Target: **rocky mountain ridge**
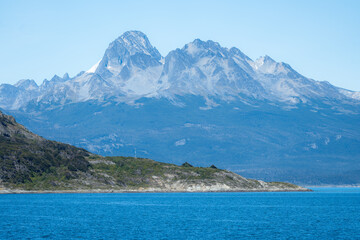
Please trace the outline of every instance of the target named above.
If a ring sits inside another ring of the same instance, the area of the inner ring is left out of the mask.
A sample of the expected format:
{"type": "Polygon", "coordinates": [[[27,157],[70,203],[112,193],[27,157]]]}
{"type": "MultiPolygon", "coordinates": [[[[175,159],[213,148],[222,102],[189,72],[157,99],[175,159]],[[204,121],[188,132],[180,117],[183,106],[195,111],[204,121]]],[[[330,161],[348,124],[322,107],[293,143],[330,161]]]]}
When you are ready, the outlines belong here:
{"type": "Polygon", "coordinates": [[[102,59],[86,72],[81,72],[76,76],[71,78],[66,74],[62,78],[55,75],[50,81],[46,80],[39,86],[32,80],[21,80],[14,85],[2,84],[0,88],[0,108],[13,110],[25,108],[30,104],[39,104],[55,106],[91,100],[103,101],[110,98],[118,102],[132,103],[141,98],[162,97],[171,99],[176,103],[176,96],[191,95],[201,96],[207,100],[206,105],[210,107],[220,100],[233,101],[237,99],[246,102],[261,101],[265,100],[288,105],[293,105],[321,100],[333,103],[339,101],[352,104],[359,104],[358,93],[333,86],[327,82],[320,82],[304,77],[285,63],[275,61],[268,56],[260,57],[255,62],[235,47],[228,49],[215,42],[196,39],[182,48],[171,51],[165,58],[151,44],[146,35],[138,31],[128,31],[112,42],[106,50],[102,59]]]}

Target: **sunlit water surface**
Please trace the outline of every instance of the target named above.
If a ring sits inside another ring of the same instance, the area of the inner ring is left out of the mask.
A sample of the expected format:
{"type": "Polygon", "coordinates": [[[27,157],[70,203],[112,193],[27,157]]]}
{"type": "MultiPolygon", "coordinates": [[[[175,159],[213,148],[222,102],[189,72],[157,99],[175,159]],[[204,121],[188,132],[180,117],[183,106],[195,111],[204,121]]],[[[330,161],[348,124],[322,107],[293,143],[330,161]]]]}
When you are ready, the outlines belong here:
{"type": "Polygon", "coordinates": [[[22,194],[0,195],[0,239],[177,239],[360,239],[360,188],[315,188],[313,192],[291,193],[121,193],[95,194],[22,194]]]}

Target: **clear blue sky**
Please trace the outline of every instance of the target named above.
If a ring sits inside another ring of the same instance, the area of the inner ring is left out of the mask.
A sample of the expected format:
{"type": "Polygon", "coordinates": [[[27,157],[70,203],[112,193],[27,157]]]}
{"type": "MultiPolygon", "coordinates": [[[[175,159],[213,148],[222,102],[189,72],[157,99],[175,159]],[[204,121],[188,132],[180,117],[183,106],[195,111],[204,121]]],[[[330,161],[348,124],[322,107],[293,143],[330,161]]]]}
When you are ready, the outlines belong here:
{"type": "Polygon", "coordinates": [[[54,74],[62,75],[67,72],[72,76],[83,70],[87,70],[101,58],[109,43],[127,30],[139,30],[147,34],[151,42],[164,57],[170,50],[181,47],[196,38],[204,40],[210,39],[219,42],[222,46],[229,47],[235,46],[253,59],[263,55],[268,55],[278,61],[289,63],[295,70],[308,77],[321,81],[325,80],[337,86],[360,91],[360,1],[340,0],[336,1],[326,0],[278,1],[274,0],[240,1],[183,0],[173,1],[88,1],[77,0],[69,1],[64,0],[58,1],[12,1],[0,0],[0,83],[14,83],[21,79],[30,78],[40,83],[46,78],[51,78],[54,74]]]}

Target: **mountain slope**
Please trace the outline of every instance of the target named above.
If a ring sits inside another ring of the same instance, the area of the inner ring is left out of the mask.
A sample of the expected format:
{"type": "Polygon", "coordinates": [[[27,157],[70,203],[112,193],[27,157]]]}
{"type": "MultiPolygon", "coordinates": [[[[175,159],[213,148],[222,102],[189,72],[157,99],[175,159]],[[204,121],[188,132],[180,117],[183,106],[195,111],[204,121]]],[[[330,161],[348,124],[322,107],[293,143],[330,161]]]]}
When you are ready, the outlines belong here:
{"type": "Polygon", "coordinates": [[[123,157],[104,158],[67,144],[50,141],[32,133],[15,121],[13,117],[0,113],[0,183],[12,191],[17,189],[34,190],[71,190],[90,191],[95,188],[99,191],[218,191],[305,191],[306,189],[287,183],[267,183],[260,181],[247,179],[228,171],[220,170],[213,166],[209,168],[196,168],[187,163],[181,166],[156,162],[148,159],[127,158],[123,157]]]}
{"type": "Polygon", "coordinates": [[[39,136],[32,133],[15,121],[13,117],[0,113],[0,181],[14,183],[23,183],[30,180],[34,173],[41,174],[51,171],[51,168],[62,166],[71,172],[72,171],[80,171],[84,172],[88,170],[89,164],[85,159],[86,158],[93,154],[91,154],[85,150],[65,144],[47,140],[39,136]]]}

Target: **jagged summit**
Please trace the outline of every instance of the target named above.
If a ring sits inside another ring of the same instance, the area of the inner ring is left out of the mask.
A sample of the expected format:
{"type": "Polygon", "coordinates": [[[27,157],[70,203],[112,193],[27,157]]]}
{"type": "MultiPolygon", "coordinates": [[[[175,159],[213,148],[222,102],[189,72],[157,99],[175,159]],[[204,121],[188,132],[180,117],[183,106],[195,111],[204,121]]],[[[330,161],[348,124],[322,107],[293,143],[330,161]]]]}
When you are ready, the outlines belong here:
{"type": "Polygon", "coordinates": [[[211,40],[203,41],[199,39],[195,39],[194,41],[185,45],[183,49],[187,49],[188,50],[190,54],[194,51],[196,52],[196,50],[203,49],[211,51],[223,51],[223,49],[220,45],[220,44],[211,40]]]}
{"type": "Polygon", "coordinates": [[[106,50],[102,59],[87,71],[87,73],[96,73],[102,75],[107,75],[104,77],[108,77],[114,75],[119,75],[123,78],[128,72],[128,68],[125,68],[123,72],[121,72],[124,66],[133,63],[138,64],[145,59],[150,59],[154,60],[153,65],[160,61],[162,57],[161,55],[155,47],[153,47],[145,34],[139,31],[127,31],[119,37],[109,44],[109,46],[106,50]]]}
{"type": "Polygon", "coordinates": [[[67,80],[70,79],[69,75],[70,74],[66,73],[63,75],[63,79],[67,80]]]}
{"type": "Polygon", "coordinates": [[[267,55],[266,55],[259,57],[257,60],[257,62],[262,62],[263,64],[266,63],[276,63],[276,61],[269,56],[267,55]]]}
{"type": "Polygon", "coordinates": [[[155,47],[153,47],[145,34],[141,32],[137,31],[128,31],[112,42],[109,45],[100,64],[100,66],[106,62],[109,67],[111,64],[116,65],[120,65],[124,63],[129,57],[138,54],[145,54],[158,61],[163,57],[161,55],[155,47]]]}
{"type": "Polygon", "coordinates": [[[109,48],[111,48],[112,44],[119,43],[122,45],[129,51],[130,55],[133,55],[140,52],[140,53],[144,53],[149,55],[157,59],[158,60],[160,60],[162,56],[161,55],[155,47],[153,47],[145,34],[139,31],[127,31],[117,39],[111,44],[110,44],[109,48]]]}
{"type": "MultiPolygon", "coordinates": [[[[163,58],[156,48],[152,46],[145,34],[138,31],[128,31],[112,42],[107,49],[102,59],[89,70],[81,77],[87,81],[87,74],[95,73],[98,80],[95,82],[110,88],[106,90],[106,95],[111,95],[116,96],[120,94],[123,95],[145,95],[153,92],[157,90],[156,82],[161,74],[162,64],[160,61],[163,58]]],[[[101,93],[96,93],[97,96],[103,96],[105,93],[101,91],[102,87],[100,86],[90,86],[98,91],[99,89],[101,93]]],[[[94,96],[94,93],[89,93],[90,97],[94,96]]]]}
{"type": "Polygon", "coordinates": [[[278,68],[282,63],[279,63],[267,55],[263,56],[262,56],[255,60],[254,64],[253,62],[253,67],[258,71],[262,73],[272,74],[276,73],[276,72],[278,68]]]}
{"type": "Polygon", "coordinates": [[[211,40],[205,41],[197,39],[187,44],[182,48],[172,51],[164,58],[150,42],[146,35],[139,31],[127,31],[108,45],[102,59],[87,71],[83,72],[72,78],[65,74],[62,78],[56,75],[50,80],[44,80],[40,87],[30,80],[22,81],[14,85],[0,85],[0,107],[7,109],[17,109],[25,106],[30,103],[42,103],[60,105],[91,100],[103,100],[109,98],[115,99],[120,102],[127,102],[131,103],[143,97],[149,98],[158,97],[176,99],[176,96],[193,95],[200,96],[206,99],[213,98],[212,102],[219,100],[240,99],[245,102],[267,100],[275,103],[296,104],[301,102],[306,103],[331,99],[335,101],[357,101],[358,94],[307,78],[298,73],[287,64],[282,62],[277,62],[267,55],[254,61],[238,49],[234,47],[228,49],[211,40]]]}

